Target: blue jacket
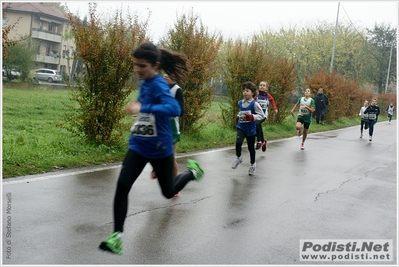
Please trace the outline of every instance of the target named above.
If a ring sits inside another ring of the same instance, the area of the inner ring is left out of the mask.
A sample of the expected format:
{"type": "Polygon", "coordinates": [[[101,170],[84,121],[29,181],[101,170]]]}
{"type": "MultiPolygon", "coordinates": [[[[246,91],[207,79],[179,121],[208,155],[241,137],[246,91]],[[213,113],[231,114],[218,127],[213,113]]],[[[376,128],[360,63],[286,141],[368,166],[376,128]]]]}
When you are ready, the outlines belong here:
{"type": "Polygon", "coordinates": [[[137,100],[141,103],[141,108],[136,121],[132,128],[132,133],[129,139],[129,149],[133,150],[145,157],[152,159],[164,158],[173,154],[172,134],[170,126],[170,118],[181,114],[181,109],[179,103],[169,91],[169,86],[163,77],[158,74],[151,78],[142,82],[137,100]]]}

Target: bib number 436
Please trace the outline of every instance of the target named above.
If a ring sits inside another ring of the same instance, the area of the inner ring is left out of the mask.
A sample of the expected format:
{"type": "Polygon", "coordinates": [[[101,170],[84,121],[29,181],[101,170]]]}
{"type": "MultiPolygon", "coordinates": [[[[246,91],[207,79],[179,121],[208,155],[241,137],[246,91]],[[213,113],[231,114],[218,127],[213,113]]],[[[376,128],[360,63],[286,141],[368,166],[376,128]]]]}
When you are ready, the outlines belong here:
{"type": "Polygon", "coordinates": [[[152,114],[143,113],[139,113],[136,121],[132,127],[131,126],[131,131],[133,135],[145,137],[156,137],[157,135],[157,131],[156,127],[155,116],[152,114]]]}
{"type": "Polygon", "coordinates": [[[153,136],[154,134],[154,130],[152,125],[140,125],[136,124],[133,126],[132,133],[135,135],[146,135],[153,136]]]}

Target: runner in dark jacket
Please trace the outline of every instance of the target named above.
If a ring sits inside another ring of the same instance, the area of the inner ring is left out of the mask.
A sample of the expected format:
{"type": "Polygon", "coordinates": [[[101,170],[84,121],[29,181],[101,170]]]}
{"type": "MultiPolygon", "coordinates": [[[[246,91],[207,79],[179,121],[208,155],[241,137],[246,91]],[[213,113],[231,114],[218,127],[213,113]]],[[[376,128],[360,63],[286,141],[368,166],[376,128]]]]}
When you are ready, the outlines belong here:
{"type": "Polygon", "coordinates": [[[377,104],[377,99],[374,98],[372,101],[370,106],[368,106],[364,112],[366,114],[368,114],[369,128],[369,140],[371,143],[374,130],[374,126],[376,123],[378,119],[378,115],[380,114],[380,109],[377,104]]]}

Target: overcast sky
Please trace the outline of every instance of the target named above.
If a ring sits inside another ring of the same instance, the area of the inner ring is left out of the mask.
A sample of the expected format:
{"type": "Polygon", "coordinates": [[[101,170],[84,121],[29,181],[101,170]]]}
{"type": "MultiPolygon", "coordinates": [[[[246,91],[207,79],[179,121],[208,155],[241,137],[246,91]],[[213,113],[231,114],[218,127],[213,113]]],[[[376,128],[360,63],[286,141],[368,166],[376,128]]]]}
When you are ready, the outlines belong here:
{"type": "MultiPolygon", "coordinates": [[[[270,29],[275,30],[282,28],[287,29],[292,26],[300,27],[304,26],[315,25],[319,22],[326,21],[335,24],[338,11],[338,3],[340,3],[338,20],[342,22],[353,24],[356,29],[373,28],[375,23],[383,23],[390,24],[392,28],[397,28],[398,22],[398,1],[272,1],[170,1],[135,1],[98,1],[98,13],[106,17],[115,13],[117,8],[129,9],[131,14],[136,13],[145,17],[149,16],[147,11],[151,11],[150,24],[149,28],[151,37],[156,41],[176,22],[176,18],[192,9],[201,19],[203,24],[211,32],[220,31],[225,38],[251,36],[262,29],[266,30],[270,29]]],[[[64,2],[74,14],[78,14],[82,17],[87,14],[89,1],[64,2]]]]}

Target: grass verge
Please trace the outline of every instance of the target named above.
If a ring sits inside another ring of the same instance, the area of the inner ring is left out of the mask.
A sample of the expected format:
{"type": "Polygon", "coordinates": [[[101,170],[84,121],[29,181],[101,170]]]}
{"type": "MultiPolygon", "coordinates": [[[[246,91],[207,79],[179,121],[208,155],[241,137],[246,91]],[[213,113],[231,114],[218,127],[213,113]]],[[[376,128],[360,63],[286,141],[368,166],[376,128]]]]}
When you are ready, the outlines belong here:
{"type": "MultiPolygon", "coordinates": [[[[97,146],[87,144],[67,131],[55,126],[62,121],[67,108],[61,103],[69,101],[69,90],[27,90],[3,88],[2,153],[2,177],[5,178],[42,173],[63,169],[122,162],[126,152],[128,133],[126,133],[125,140],[112,146],[101,145],[97,146]]],[[[229,146],[235,144],[236,130],[225,127],[222,123],[218,100],[215,101],[202,119],[206,126],[200,133],[183,133],[177,147],[177,152],[180,153],[229,146]]],[[[294,136],[296,132],[294,128],[295,122],[294,118],[288,118],[283,124],[275,125],[263,124],[265,136],[270,140],[294,136]]],[[[343,118],[331,124],[320,125],[312,124],[309,133],[338,129],[359,124],[359,118],[343,118]]]]}

